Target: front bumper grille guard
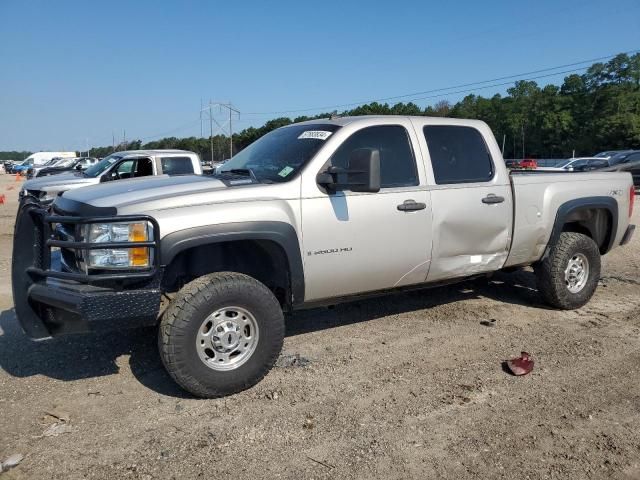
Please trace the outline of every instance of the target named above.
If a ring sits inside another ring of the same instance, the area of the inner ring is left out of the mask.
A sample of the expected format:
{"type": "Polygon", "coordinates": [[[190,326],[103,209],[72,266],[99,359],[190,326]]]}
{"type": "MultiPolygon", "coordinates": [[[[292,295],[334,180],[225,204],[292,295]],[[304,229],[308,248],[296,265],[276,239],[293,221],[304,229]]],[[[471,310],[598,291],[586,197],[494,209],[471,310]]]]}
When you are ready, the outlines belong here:
{"type": "Polygon", "coordinates": [[[153,278],[159,270],[160,255],[159,226],[154,218],[143,215],[137,215],[110,217],[91,217],[52,215],[49,211],[42,209],[33,209],[29,212],[32,216],[36,230],[34,244],[34,259],[33,266],[27,267],[26,272],[35,280],[46,278],[54,278],[75,281],[82,283],[91,284],[121,280],[141,280],[153,278]],[[153,261],[151,266],[143,271],[135,270],[118,271],[113,273],[92,274],[71,272],[64,272],[51,269],[51,247],[73,250],[77,257],[78,250],[86,250],[112,248],[123,249],[145,247],[151,250],[153,261]],[[141,222],[139,221],[148,221],[153,227],[154,241],[124,242],[106,242],[100,243],[63,240],[55,237],[53,224],[79,224],[141,222]]]}

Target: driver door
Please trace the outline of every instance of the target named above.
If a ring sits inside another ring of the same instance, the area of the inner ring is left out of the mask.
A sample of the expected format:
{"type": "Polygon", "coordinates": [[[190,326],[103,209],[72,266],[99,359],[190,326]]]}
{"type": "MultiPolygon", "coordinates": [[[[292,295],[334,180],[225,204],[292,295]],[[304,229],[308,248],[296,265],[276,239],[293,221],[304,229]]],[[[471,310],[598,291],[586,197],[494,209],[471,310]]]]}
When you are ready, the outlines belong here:
{"type": "Polygon", "coordinates": [[[369,126],[354,132],[340,144],[320,171],[311,170],[313,178],[329,166],[345,167],[353,151],[362,148],[376,148],[380,153],[381,189],[375,193],[353,192],[347,189],[334,192],[322,191],[315,182],[303,188],[301,204],[305,276],[305,302],[380,290],[423,282],[428,271],[431,248],[431,206],[418,149],[413,148],[415,135],[411,125],[399,119],[398,123],[369,126]]]}

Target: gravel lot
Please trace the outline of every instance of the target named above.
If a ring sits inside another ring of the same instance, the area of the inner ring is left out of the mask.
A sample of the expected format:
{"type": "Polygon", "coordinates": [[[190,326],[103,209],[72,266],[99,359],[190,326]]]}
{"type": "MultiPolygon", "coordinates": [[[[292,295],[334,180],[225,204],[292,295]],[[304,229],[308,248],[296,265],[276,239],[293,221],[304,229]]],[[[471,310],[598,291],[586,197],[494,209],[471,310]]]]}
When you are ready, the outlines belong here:
{"type": "MultiPolygon", "coordinates": [[[[601,285],[591,303],[578,311],[562,312],[548,309],[539,301],[531,271],[495,275],[492,279],[297,313],[288,320],[284,354],[278,366],[255,388],[224,400],[191,399],[174,385],[164,371],[156,351],[154,330],[147,330],[65,338],[39,343],[29,342],[16,323],[10,289],[10,256],[18,183],[9,175],[0,177],[0,194],[7,195],[0,215],[0,461],[17,452],[26,456],[18,466],[1,475],[2,479],[71,478],[165,479],[170,478],[315,478],[479,478],[640,478],[640,238],[605,257],[601,285]],[[537,362],[532,374],[515,378],[502,371],[501,362],[523,350],[530,352],[537,362]],[[495,318],[495,327],[481,324],[495,318]]],[[[633,223],[640,223],[637,207],[633,223]]]]}

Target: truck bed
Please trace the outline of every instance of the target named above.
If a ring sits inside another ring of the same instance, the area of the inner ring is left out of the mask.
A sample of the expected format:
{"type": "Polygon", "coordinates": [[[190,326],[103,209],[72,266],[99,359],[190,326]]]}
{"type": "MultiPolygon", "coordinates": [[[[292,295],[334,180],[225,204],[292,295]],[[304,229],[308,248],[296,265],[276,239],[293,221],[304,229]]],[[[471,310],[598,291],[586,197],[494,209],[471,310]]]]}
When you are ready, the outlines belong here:
{"type": "MultiPolygon", "coordinates": [[[[513,195],[514,209],[513,231],[511,249],[504,267],[530,264],[541,258],[550,239],[558,210],[562,204],[573,201],[588,201],[593,198],[608,199],[617,206],[617,216],[626,220],[629,209],[629,190],[632,184],[631,174],[627,173],[599,172],[579,172],[525,171],[517,172],[513,171],[510,175],[513,195]]],[[[614,231],[613,245],[617,245],[623,237],[628,221],[620,221],[616,218],[611,220],[614,231]]]]}

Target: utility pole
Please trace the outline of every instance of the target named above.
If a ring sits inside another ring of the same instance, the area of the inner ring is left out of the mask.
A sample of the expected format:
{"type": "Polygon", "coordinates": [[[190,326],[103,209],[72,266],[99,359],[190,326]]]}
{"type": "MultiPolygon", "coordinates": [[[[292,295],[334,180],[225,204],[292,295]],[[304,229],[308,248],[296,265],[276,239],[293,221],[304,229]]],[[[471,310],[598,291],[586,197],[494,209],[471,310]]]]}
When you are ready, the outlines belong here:
{"type": "Polygon", "coordinates": [[[210,99],[209,106],[209,110],[210,130],[210,141],[211,157],[211,161],[213,165],[214,157],[213,159],[214,154],[213,149],[213,125],[212,106],[211,101],[210,99]]]}
{"type": "Polygon", "coordinates": [[[504,156],[505,146],[506,138],[506,134],[507,133],[503,134],[502,151],[502,153],[501,151],[503,158],[504,156]]]}
{"type": "Polygon", "coordinates": [[[113,131],[112,132],[112,153],[115,152],[115,135],[113,131]]]}
{"type": "Polygon", "coordinates": [[[232,138],[233,134],[232,121],[232,109],[233,108],[229,107],[229,129],[230,133],[229,137],[230,143],[230,160],[233,156],[233,142],[232,138]]]}

